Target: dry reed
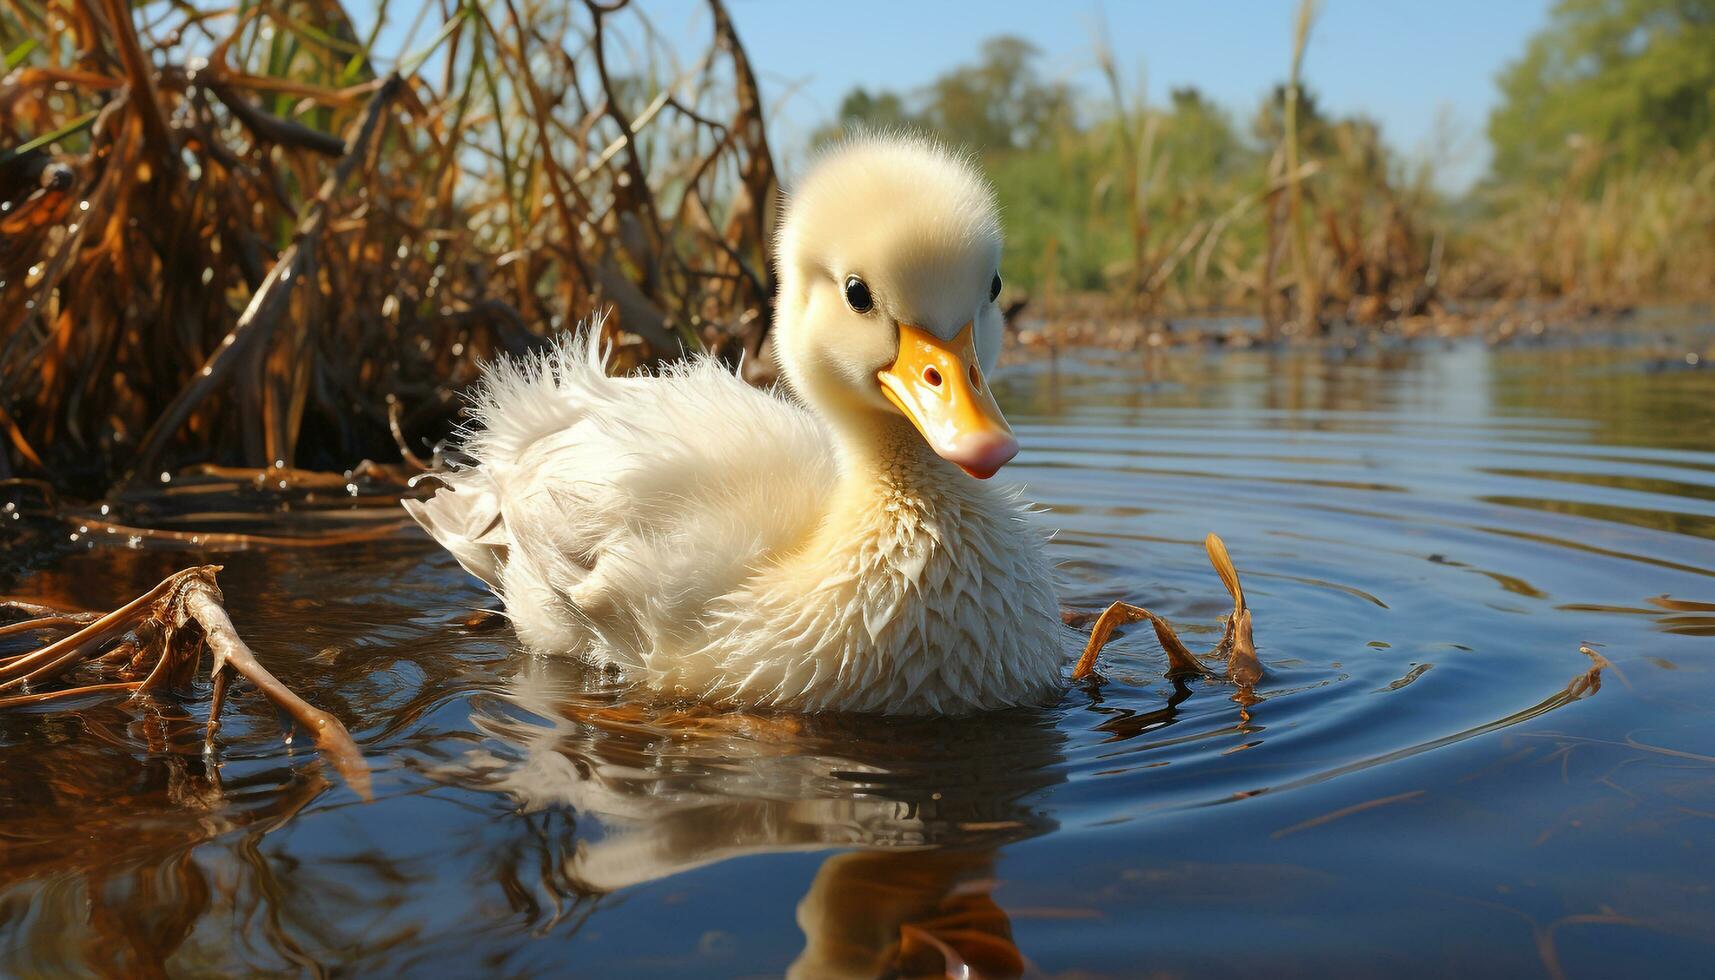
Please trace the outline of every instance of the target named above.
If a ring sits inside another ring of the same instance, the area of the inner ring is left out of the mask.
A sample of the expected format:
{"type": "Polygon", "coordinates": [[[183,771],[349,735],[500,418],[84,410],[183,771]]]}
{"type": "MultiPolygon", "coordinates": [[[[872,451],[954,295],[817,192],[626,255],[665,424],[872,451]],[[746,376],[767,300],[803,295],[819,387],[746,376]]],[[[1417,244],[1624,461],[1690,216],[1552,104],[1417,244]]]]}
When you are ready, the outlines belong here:
{"type": "Polygon", "coordinates": [[[12,0],[0,6],[0,51],[17,52],[0,96],[0,177],[0,479],[37,480],[78,497],[123,502],[189,461],[255,469],[344,471],[364,460],[420,460],[459,420],[457,393],[487,356],[526,350],[599,308],[607,308],[626,364],[703,347],[732,358],[758,353],[767,331],[773,284],[764,253],[777,189],[756,82],[721,2],[709,0],[710,46],[693,66],[679,67],[644,17],[621,4],[465,3],[441,8],[436,36],[389,71],[339,3],[260,2],[236,9],[136,7],[113,0],[12,0]]]}

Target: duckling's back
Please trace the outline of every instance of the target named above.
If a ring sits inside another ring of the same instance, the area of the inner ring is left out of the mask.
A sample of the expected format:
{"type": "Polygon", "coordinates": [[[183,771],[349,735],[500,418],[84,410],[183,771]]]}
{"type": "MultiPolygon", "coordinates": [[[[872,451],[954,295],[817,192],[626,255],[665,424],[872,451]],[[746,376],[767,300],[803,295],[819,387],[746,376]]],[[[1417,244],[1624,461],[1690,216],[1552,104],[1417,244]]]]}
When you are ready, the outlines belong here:
{"type": "Polygon", "coordinates": [[[608,378],[596,332],[591,329],[534,358],[500,361],[486,372],[472,411],[477,425],[460,446],[477,464],[435,474],[443,487],[427,500],[406,502],[409,513],[468,570],[502,597],[522,641],[538,649],[573,652],[626,666],[641,666],[644,638],[692,628],[705,605],[808,537],[835,478],[835,467],[826,431],[804,409],[773,393],[756,390],[712,359],[697,359],[650,377],[608,378]]]}

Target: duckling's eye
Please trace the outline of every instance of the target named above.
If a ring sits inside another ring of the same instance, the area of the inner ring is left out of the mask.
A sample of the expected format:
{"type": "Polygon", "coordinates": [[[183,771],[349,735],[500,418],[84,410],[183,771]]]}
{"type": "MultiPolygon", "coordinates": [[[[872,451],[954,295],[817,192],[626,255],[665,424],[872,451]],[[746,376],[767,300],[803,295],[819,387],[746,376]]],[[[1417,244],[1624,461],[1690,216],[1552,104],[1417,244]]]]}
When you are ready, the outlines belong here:
{"type": "Polygon", "coordinates": [[[862,279],[856,276],[849,276],[844,283],[846,301],[852,310],[859,313],[868,313],[874,306],[873,298],[869,289],[862,279]]]}
{"type": "Polygon", "coordinates": [[[990,286],[989,297],[990,302],[996,301],[1002,289],[1002,280],[998,273],[996,273],[990,286]]]}

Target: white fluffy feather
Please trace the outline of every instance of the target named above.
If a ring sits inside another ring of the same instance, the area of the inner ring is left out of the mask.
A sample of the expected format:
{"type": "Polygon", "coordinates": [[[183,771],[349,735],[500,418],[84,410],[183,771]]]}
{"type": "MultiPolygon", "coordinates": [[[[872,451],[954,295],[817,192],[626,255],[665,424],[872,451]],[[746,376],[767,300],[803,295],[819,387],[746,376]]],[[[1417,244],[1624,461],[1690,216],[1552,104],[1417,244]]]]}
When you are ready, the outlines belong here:
{"type": "MultiPolygon", "coordinates": [[[[899,713],[958,713],[1038,699],[1058,687],[1063,659],[1057,607],[1041,537],[1029,527],[1017,496],[968,478],[937,457],[888,409],[836,407],[841,376],[874,386],[874,354],[847,337],[858,330],[824,312],[819,343],[807,285],[783,270],[780,328],[785,372],[808,406],[750,387],[714,360],[695,359],[651,377],[608,378],[594,328],[540,356],[493,365],[475,397],[476,427],[463,446],[479,465],[441,475],[445,487],[429,500],[406,504],[416,520],[503,598],[521,639],[533,648],[608,662],[667,692],[744,704],[899,713]],[[814,345],[816,357],[841,369],[818,380],[803,351],[814,345]]],[[[945,281],[984,291],[993,260],[992,201],[967,164],[918,142],[882,139],[860,144],[826,162],[808,182],[811,196],[831,200],[830,180],[844,180],[860,197],[819,211],[844,217],[863,196],[896,198],[899,178],[926,197],[891,238],[870,228],[871,269],[903,297],[923,297],[945,281]],[[899,254],[911,271],[883,279],[883,259],[899,254]]],[[[806,243],[838,241],[838,229],[810,228],[801,209],[788,218],[781,265],[807,266],[806,243]]],[[[955,310],[955,301],[936,294],[918,301],[955,310]]]]}

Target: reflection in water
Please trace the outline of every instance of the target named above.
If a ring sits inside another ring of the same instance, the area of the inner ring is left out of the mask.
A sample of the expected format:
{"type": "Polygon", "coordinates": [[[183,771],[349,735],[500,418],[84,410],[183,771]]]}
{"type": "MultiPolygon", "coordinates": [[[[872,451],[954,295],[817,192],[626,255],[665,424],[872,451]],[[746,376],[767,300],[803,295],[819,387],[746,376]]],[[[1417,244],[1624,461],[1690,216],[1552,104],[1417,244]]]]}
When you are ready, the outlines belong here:
{"type": "Polygon", "coordinates": [[[86,550],[55,527],[0,541],[0,592],[106,609],[187,563],[218,560],[232,619],[281,680],[344,719],[372,764],[377,802],[363,806],[253,691],[236,690],[217,757],[201,749],[207,695],[0,716],[0,974],[483,975],[937,975],[962,962],[978,973],[1340,975],[1607,975],[1707,973],[1715,908],[1715,765],[1706,736],[1715,680],[1715,371],[1654,372],[1648,347],[1497,349],[1462,343],[1381,350],[1063,355],[1059,370],[1027,363],[996,384],[1027,445],[1011,474],[1047,505],[1069,606],[1094,609],[1124,598],[1158,611],[1207,648],[1230,602],[1209,577],[1201,536],[1218,530],[1239,558],[1268,674],[1246,706],[1223,684],[1167,682],[1152,633],[1134,628],[1104,651],[1102,681],[1072,686],[1057,706],[942,722],[726,714],[637,700],[601,673],[521,655],[508,632],[460,625],[491,599],[423,539],[284,554],[86,550]]]}
{"type": "Polygon", "coordinates": [[[106,710],[85,712],[86,736],[119,745],[138,741],[151,749],[143,759],[124,753],[73,753],[55,748],[21,757],[10,753],[0,783],[0,825],[4,825],[4,859],[0,864],[0,926],[12,938],[2,967],[11,975],[52,975],[74,964],[110,976],[153,976],[169,956],[189,965],[199,954],[179,955],[206,916],[218,909],[259,920],[260,931],[287,948],[293,945],[281,927],[281,915],[316,915],[316,903],[297,904],[256,849],[261,837],[284,825],[330,787],[329,778],[315,771],[281,785],[277,773],[223,783],[201,754],[201,727],[181,712],[143,705],[140,719],[127,723],[106,710]],[[217,840],[236,841],[234,875],[217,882],[196,856],[196,847],[217,840]]]}
{"type": "Polygon", "coordinates": [[[1054,830],[1055,823],[1040,809],[1044,790],[1062,780],[1061,736],[1049,714],[1028,709],[957,721],[725,713],[640,701],[596,670],[560,661],[531,660],[507,685],[504,697],[480,700],[471,720],[492,741],[433,774],[439,779],[509,795],[526,813],[568,811],[584,821],[558,872],[568,905],[736,857],[776,852],[861,848],[826,858],[797,910],[806,945],[793,970],[800,976],[868,976],[955,961],[1018,972],[1007,918],[990,896],[996,847],[1054,830]]]}
{"type": "Polygon", "coordinates": [[[786,972],[792,978],[962,975],[963,966],[975,970],[977,976],[1014,976],[1022,972],[1025,963],[1012,939],[1011,923],[992,895],[995,851],[987,849],[976,851],[931,851],[904,861],[898,853],[871,851],[838,854],[825,859],[798,908],[797,921],[805,936],[805,946],[786,972]]]}

